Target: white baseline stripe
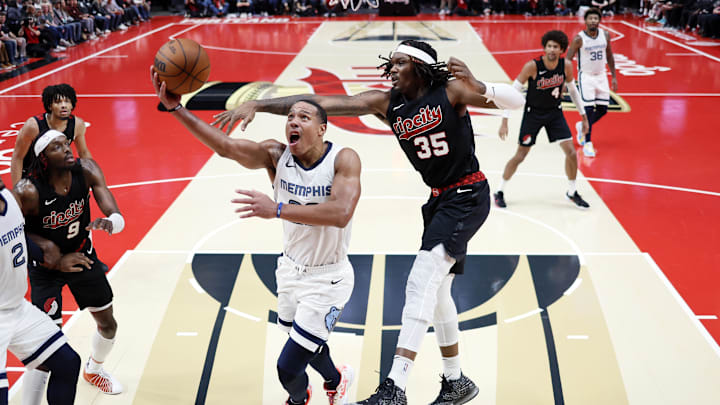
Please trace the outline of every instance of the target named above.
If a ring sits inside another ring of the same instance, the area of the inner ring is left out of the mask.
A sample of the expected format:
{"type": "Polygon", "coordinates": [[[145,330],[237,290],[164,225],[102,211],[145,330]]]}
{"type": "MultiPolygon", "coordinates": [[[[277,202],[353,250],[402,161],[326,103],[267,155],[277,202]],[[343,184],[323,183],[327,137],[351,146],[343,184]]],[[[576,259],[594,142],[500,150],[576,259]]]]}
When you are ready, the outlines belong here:
{"type": "Polygon", "coordinates": [[[196,25],[191,26],[169,36],[170,39],[174,39],[178,36],[196,28],[200,26],[201,25],[196,24],[196,25]]]}
{"type": "Polygon", "coordinates": [[[571,294],[579,287],[582,282],[582,278],[577,278],[573,283],[563,294],[565,296],[567,296],[571,294]]]}
{"type": "Polygon", "coordinates": [[[540,48],[536,49],[519,50],[509,51],[501,51],[489,52],[494,55],[497,54],[512,54],[529,53],[540,52],[544,50],[540,48]]]}
{"type": "Polygon", "coordinates": [[[666,53],[666,56],[701,56],[701,55],[694,53],[666,53]]]}
{"type": "Polygon", "coordinates": [[[687,314],[691,321],[697,328],[701,335],[707,342],[716,355],[720,358],[720,347],[707,330],[697,318],[686,302],[678,292],[649,254],[645,252],[644,256],[659,278],[673,297],[674,297],[684,312],[687,314]]]}
{"type": "Polygon", "coordinates": [[[253,316],[237,310],[228,306],[227,305],[224,309],[228,312],[229,312],[242,317],[253,321],[258,322],[260,321],[260,318],[253,316]]]}
{"type": "Polygon", "coordinates": [[[687,45],[681,43],[657,34],[651,31],[645,29],[633,24],[631,24],[625,21],[619,21],[623,24],[630,27],[660,39],[696,53],[704,56],[708,58],[717,62],[720,62],[720,58],[714,56],[696,49],[687,45]]]}
{"type": "Polygon", "coordinates": [[[200,286],[198,282],[193,278],[188,279],[188,280],[191,285],[197,292],[201,294],[205,293],[204,289],[200,286]]]}
{"type": "MultiPolygon", "coordinates": [[[[536,256],[551,255],[555,256],[562,255],[576,255],[576,252],[568,250],[569,251],[556,251],[552,252],[544,251],[513,251],[473,252],[469,252],[469,254],[486,256],[505,255],[538,255],[536,256]]],[[[194,254],[280,254],[279,249],[267,250],[257,250],[259,249],[248,250],[236,249],[238,250],[222,249],[202,249],[194,251],[194,254]]],[[[140,254],[163,255],[185,255],[192,252],[191,250],[146,250],[132,250],[131,252],[140,254]]],[[[417,251],[386,251],[375,250],[371,251],[351,251],[347,254],[358,255],[388,254],[409,255],[417,254],[417,251]]],[[[597,252],[593,253],[582,253],[586,256],[637,256],[645,254],[644,252],[597,252]]]]}
{"type": "Polygon", "coordinates": [[[619,31],[609,27],[607,25],[603,24],[601,24],[600,27],[604,29],[614,33],[617,35],[615,38],[611,38],[611,42],[619,40],[625,37],[626,36],[619,31]]]}
{"type": "Polygon", "coordinates": [[[4,89],[0,90],[0,94],[3,94],[32,82],[34,82],[42,78],[46,77],[75,65],[111,51],[130,43],[163,30],[176,24],[177,23],[170,23],[163,26],[120,43],[95,53],[59,67],[43,74],[39,75],[17,84],[4,89]]]}
{"type": "Polygon", "coordinates": [[[244,49],[230,48],[211,46],[202,44],[204,48],[209,49],[225,51],[241,53],[261,54],[284,55],[294,56],[299,54],[296,52],[286,52],[274,51],[256,50],[244,49]]]}
{"type": "Polygon", "coordinates": [[[716,320],[719,318],[715,315],[696,315],[696,319],[703,320],[716,320]]]}
{"type": "Polygon", "coordinates": [[[504,320],[505,323],[511,323],[531,316],[535,314],[537,314],[543,311],[544,310],[540,308],[536,308],[526,313],[513,317],[504,320]]]}
{"type": "Polygon", "coordinates": [[[95,58],[105,58],[109,59],[116,58],[128,58],[128,55],[101,55],[103,56],[98,56],[95,58]]]}
{"type": "Polygon", "coordinates": [[[11,372],[23,372],[25,371],[25,367],[8,367],[7,366],[6,371],[11,372]]]}
{"type": "Polygon", "coordinates": [[[588,340],[589,338],[589,336],[585,335],[569,335],[568,334],[567,339],[574,340],[588,340]]]}

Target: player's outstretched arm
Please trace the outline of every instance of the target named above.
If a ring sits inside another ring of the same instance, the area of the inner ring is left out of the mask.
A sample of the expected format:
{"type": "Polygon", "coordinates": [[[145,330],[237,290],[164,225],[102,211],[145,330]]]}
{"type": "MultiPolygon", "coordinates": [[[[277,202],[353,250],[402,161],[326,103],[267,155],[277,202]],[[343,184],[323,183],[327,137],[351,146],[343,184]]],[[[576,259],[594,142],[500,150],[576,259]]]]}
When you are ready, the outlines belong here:
{"type": "Polygon", "coordinates": [[[234,160],[249,169],[263,169],[274,170],[276,162],[281,154],[283,145],[278,142],[271,140],[259,143],[250,140],[229,138],[218,129],[206,123],[180,105],[180,96],[167,92],[165,82],[160,83],[157,73],[151,67],[151,81],[161,102],[176,119],[182,124],[199,140],[222,157],[234,160]]]}
{"type": "Polygon", "coordinates": [[[255,216],[268,219],[277,218],[310,225],[345,227],[351,219],[360,196],[360,178],[361,166],[359,157],[354,150],[345,148],[337,156],[335,162],[335,172],[330,199],[323,203],[312,205],[281,204],[276,203],[264,194],[251,190],[235,190],[245,197],[233,199],[233,203],[242,205],[234,211],[242,214],[241,218],[253,217],[255,216]]]}
{"type": "Polygon", "coordinates": [[[452,105],[462,104],[488,108],[515,109],[521,108],[524,104],[525,100],[522,94],[510,85],[503,83],[498,83],[484,82],[477,80],[464,62],[454,57],[450,57],[447,63],[448,69],[457,80],[448,82],[448,96],[452,105]]]}
{"type": "Polygon", "coordinates": [[[98,164],[92,159],[81,159],[80,161],[83,169],[83,173],[87,184],[93,191],[93,195],[100,209],[106,217],[93,220],[86,228],[88,230],[98,229],[103,230],[111,234],[115,234],[120,232],[124,229],[125,223],[115,200],[106,183],[104,175],[98,164]]]}
{"type": "Polygon", "coordinates": [[[30,117],[25,123],[18,133],[12,155],[11,162],[11,180],[14,188],[22,177],[23,161],[26,155],[29,151],[30,146],[35,138],[39,134],[39,129],[34,118],[30,117]]]}
{"type": "Polygon", "coordinates": [[[369,114],[379,114],[384,117],[389,103],[389,92],[371,90],[353,96],[341,95],[320,96],[313,94],[307,94],[261,100],[247,101],[234,109],[220,113],[214,116],[215,120],[211,125],[216,125],[222,130],[229,134],[236,123],[241,122],[241,130],[245,130],[247,126],[254,118],[256,112],[263,112],[281,115],[286,115],[292,105],[298,101],[309,99],[316,102],[323,107],[329,116],[357,116],[369,114]]]}

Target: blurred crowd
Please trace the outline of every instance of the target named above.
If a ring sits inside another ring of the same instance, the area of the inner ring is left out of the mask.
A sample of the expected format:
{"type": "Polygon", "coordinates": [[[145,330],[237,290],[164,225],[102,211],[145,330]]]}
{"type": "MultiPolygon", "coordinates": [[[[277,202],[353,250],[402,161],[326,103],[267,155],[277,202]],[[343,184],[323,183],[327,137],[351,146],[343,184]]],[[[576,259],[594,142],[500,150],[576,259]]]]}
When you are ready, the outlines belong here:
{"type": "Polygon", "coordinates": [[[720,0],[650,0],[643,4],[643,15],[647,16],[646,22],[656,22],[666,27],[686,31],[694,32],[702,36],[715,39],[720,39],[720,0]]]}

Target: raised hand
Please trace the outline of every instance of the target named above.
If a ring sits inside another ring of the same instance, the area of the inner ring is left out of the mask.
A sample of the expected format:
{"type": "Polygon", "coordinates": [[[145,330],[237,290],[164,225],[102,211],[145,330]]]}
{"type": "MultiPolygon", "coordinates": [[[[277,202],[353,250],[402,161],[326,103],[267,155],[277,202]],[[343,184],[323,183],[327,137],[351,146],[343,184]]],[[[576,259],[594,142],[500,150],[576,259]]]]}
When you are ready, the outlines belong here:
{"type": "Polygon", "coordinates": [[[265,194],[254,190],[246,190],[238,189],[236,192],[248,197],[246,198],[237,198],[230,201],[233,203],[243,205],[235,210],[236,213],[246,213],[240,216],[242,218],[254,217],[255,216],[267,219],[276,217],[277,213],[277,204],[265,194]]]}
{"type": "Polygon", "coordinates": [[[249,123],[253,120],[257,109],[256,103],[252,101],[247,101],[234,109],[222,112],[212,117],[216,119],[210,124],[214,126],[217,125],[219,129],[224,130],[228,135],[232,129],[238,121],[242,121],[241,130],[244,131],[249,123]]]}
{"type": "Polygon", "coordinates": [[[160,101],[168,110],[173,108],[180,104],[181,98],[179,95],[176,95],[167,91],[165,82],[160,82],[159,76],[152,66],[150,67],[151,79],[152,83],[156,93],[159,97],[160,101]]]}

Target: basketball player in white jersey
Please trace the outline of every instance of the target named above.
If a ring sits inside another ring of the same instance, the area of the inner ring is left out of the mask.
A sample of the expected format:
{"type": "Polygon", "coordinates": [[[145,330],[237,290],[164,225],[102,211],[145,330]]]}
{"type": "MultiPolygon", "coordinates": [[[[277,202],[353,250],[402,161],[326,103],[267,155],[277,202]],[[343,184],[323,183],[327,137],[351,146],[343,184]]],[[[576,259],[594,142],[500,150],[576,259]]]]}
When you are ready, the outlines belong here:
{"type": "MultiPolygon", "coordinates": [[[[8,381],[6,369],[7,353],[8,348],[30,371],[41,364],[51,371],[47,393],[48,404],[73,405],[80,366],[80,357],[67,343],[67,339],[57,325],[44,313],[23,298],[27,291],[27,264],[30,259],[24,230],[25,222],[20,206],[20,200],[0,181],[0,405],[8,404],[8,381]]],[[[34,259],[42,260],[40,252],[32,255],[34,259]]]]}
{"type": "Polygon", "coordinates": [[[567,53],[567,60],[572,60],[576,52],[578,59],[578,81],[582,98],[590,126],[588,132],[584,135],[581,129],[582,122],[576,122],[577,139],[578,143],[583,146],[583,154],[587,157],[595,157],[596,153],[591,138],[593,125],[607,113],[610,98],[610,94],[605,66],[609,66],[612,77],[612,90],[617,93],[618,86],[614,61],[609,33],[599,27],[601,16],[600,10],[596,8],[590,8],[584,15],[586,29],[575,36],[567,53]]]}
{"type": "Polygon", "coordinates": [[[206,123],[181,106],[179,96],[166,92],[166,86],[151,69],[152,81],[160,100],[171,114],[197,138],[221,156],[234,160],[248,169],[266,169],[274,186],[274,200],[259,191],[237,190],[243,197],[232,201],[242,205],[235,211],[242,214],[241,218],[258,217],[268,219],[279,218],[283,220],[284,253],[278,260],[276,272],[278,300],[278,325],[290,335],[277,362],[278,377],[289,395],[286,404],[307,404],[310,400],[311,390],[305,370],[308,363],[326,379],[324,386],[330,404],[345,404],[354,372],[348,365],[337,369],[330,358],[327,340],[352,292],[354,281],[353,269],[347,257],[351,227],[351,219],[360,196],[360,161],[356,151],[323,140],[327,125],[327,115],[324,109],[314,102],[305,100],[294,103],[288,112],[285,130],[287,145],[272,139],[259,142],[229,138],[220,130],[206,123]]]}

